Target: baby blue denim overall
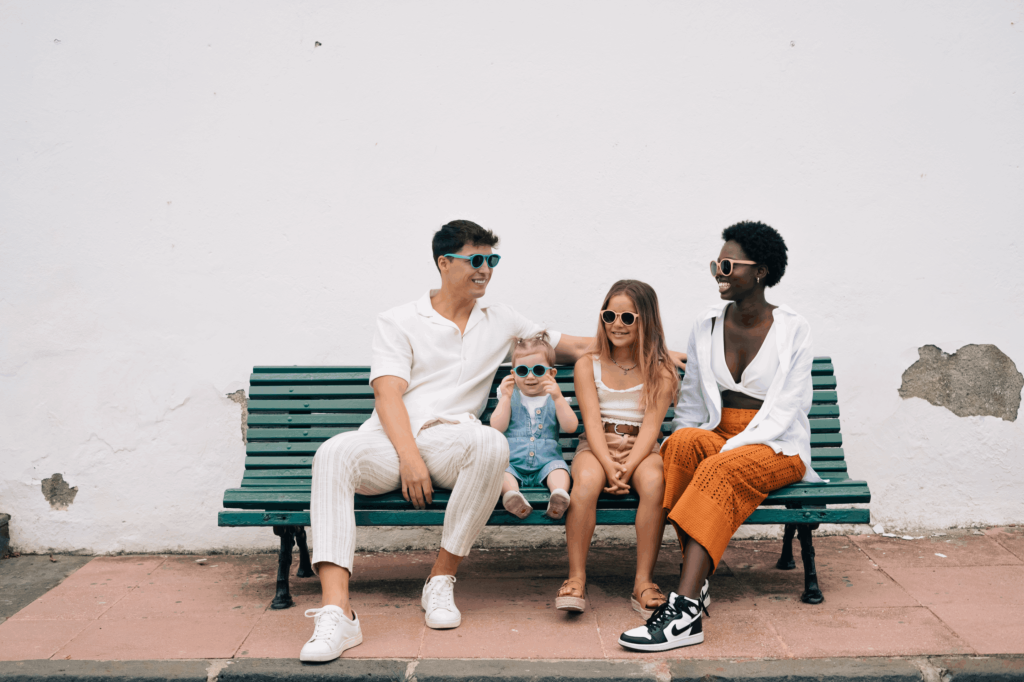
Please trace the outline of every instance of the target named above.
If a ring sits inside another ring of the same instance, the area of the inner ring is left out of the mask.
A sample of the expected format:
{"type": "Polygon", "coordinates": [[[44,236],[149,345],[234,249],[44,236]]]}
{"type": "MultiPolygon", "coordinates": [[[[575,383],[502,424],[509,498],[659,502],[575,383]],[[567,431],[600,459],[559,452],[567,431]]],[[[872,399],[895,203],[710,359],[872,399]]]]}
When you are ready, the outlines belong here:
{"type": "Polygon", "coordinates": [[[563,458],[561,447],[558,441],[559,427],[554,403],[550,395],[539,412],[536,427],[532,425],[531,419],[526,407],[521,402],[519,388],[514,388],[511,399],[511,409],[509,425],[505,433],[510,448],[510,466],[505,470],[518,480],[521,487],[540,487],[547,476],[556,469],[570,470],[563,458]]]}

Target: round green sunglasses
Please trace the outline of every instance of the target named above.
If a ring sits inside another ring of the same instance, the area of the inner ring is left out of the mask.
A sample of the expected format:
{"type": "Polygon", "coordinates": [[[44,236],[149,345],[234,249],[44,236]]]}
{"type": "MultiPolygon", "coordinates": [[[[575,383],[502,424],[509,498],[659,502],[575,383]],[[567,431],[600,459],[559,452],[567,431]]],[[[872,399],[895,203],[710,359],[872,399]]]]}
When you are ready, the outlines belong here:
{"type": "Polygon", "coordinates": [[[501,256],[497,254],[486,255],[480,254],[475,254],[471,256],[464,256],[450,253],[444,255],[444,257],[468,260],[472,268],[477,269],[482,266],[485,260],[490,268],[494,268],[499,263],[501,256]]]}
{"type": "Polygon", "coordinates": [[[539,364],[533,366],[519,365],[513,368],[514,375],[524,378],[532,373],[535,377],[540,378],[544,376],[547,372],[554,368],[539,364]]]}

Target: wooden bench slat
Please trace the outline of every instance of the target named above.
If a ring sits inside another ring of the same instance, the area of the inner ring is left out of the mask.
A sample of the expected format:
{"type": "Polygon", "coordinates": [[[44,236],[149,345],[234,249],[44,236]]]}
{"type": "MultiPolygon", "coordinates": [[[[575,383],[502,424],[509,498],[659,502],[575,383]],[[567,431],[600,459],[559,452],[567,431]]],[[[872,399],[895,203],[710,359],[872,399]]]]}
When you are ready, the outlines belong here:
{"type": "MultiPolygon", "coordinates": [[[[272,477],[247,475],[243,477],[240,487],[234,490],[254,489],[263,492],[271,492],[279,490],[302,490],[309,491],[311,487],[311,472],[306,470],[306,476],[278,476],[272,477]]],[[[840,470],[826,472],[823,478],[827,476],[830,485],[848,480],[849,476],[847,472],[840,470]]],[[[547,494],[544,492],[544,499],[546,504],[547,494]]]]}
{"type": "MultiPolygon", "coordinates": [[[[279,486],[290,487],[298,485],[309,488],[311,484],[311,469],[294,469],[292,470],[266,470],[272,475],[261,475],[247,472],[243,477],[240,488],[258,487],[265,488],[271,488],[279,486]]],[[[828,471],[828,479],[831,484],[847,480],[849,477],[845,470],[838,469],[828,471]]],[[[799,483],[795,485],[814,485],[799,483]]]]}
{"type": "MultiPolygon", "coordinates": [[[[297,456],[263,456],[253,455],[245,458],[245,469],[246,475],[260,471],[262,475],[273,476],[273,472],[292,469],[310,472],[313,459],[313,455],[297,456]]],[[[846,471],[847,467],[842,455],[842,448],[824,448],[812,451],[812,464],[816,471],[846,471]]]]}
{"type": "MultiPolygon", "coordinates": [[[[250,395],[248,406],[248,412],[305,413],[359,413],[367,416],[372,412],[374,405],[374,398],[350,398],[322,399],[298,397],[277,399],[262,398],[250,395]]],[[[814,390],[812,398],[812,405],[828,405],[836,407],[838,417],[837,392],[833,390],[814,390]]],[[[497,398],[489,398],[484,411],[493,411],[497,403],[497,398]]],[[[674,414],[674,410],[670,409],[670,414],[674,414]]]]}
{"type": "MultiPolygon", "coordinates": [[[[362,382],[355,385],[346,385],[342,384],[334,385],[312,384],[251,385],[249,393],[250,399],[273,398],[361,398],[368,399],[373,397],[373,388],[362,382]]],[[[813,390],[833,390],[838,385],[834,376],[812,376],[813,390]]],[[[559,388],[567,398],[575,396],[573,383],[558,381],[559,388]]]]}
{"type": "MultiPolygon", "coordinates": [[[[865,524],[870,522],[870,511],[866,509],[832,509],[798,510],[771,508],[758,508],[747,520],[748,524],[816,523],[836,523],[865,524]]],[[[243,526],[310,525],[309,511],[271,511],[231,510],[218,512],[218,525],[225,527],[243,526]]],[[[407,512],[355,511],[357,526],[380,526],[385,525],[402,526],[443,525],[443,513],[435,510],[407,512]]],[[[561,525],[563,521],[553,521],[542,514],[531,514],[526,521],[521,521],[504,512],[499,515],[496,511],[487,525],[561,525]]],[[[602,525],[633,525],[635,518],[635,510],[598,510],[597,522],[602,525]]]]}
{"type": "MultiPolygon", "coordinates": [[[[870,503],[870,493],[864,481],[847,480],[825,485],[796,484],[771,493],[764,505],[796,504],[815,505],[861,503],[870,503]]],[[[244,488],[227,489],[224,495],[224,508],[276,510],[308,510],[310,494],[307,485],[305,491],[288,485],[274,489],[244,488]]],[[[396,510],[409,510],[411,505],[399,496],[390,494],[371,497],[357,496],[356,509],[392,508],[396,510]]],[[[631,495],[608,499],[613,496],[602,495],[598,502],[598,508],[616,507],[628,504],[635,509],[636,499],[630,500],[631,495]]],[[[443,509],[449,496],[439,492],[434,498],[432,508],[443,509]]],[[[546,499],[547,491],[528,491],[539,504],[546,499]]]]}
{"type": "MultiPolygon", "coordinates": [[[[367,413],[342,412],[316,413],[275,413],[259,412],[249,414],[247,422],[248,427],[271,426],[286,426],[293,427],[314,426],[359,425],[366,420],[367,413]]],[[[839,409],[837,405],[813,405],[809,414],[812,425],[815,421],[823,419],[837,419],[839,415],[839,409]]],[[[487,409],[481,416],[481,420],[486,423],[494,409],[487,409]]],[[[670,422],[674,412],[668,416],[666,421],[670,422]]],[[[839,431],[839,424],[836,420],[835,430],[839,431]]]]}
{"type": "MultiPolygon", "coordinates": [[[[252,442],[291,441],[309,441],[316,440],[322,442],[333,436],[343,432],[354,430],[359,426],[348,425],[344,426],[322,427],[317,426],[288,428],[289,427],[273,428],[248,428],[248,440],[252,442]]],[[[812,434],[838,433],[840,428],[839,419],[817,419],[810,422],[812,434]]],[[[671,424],[667,423],[662,426],[662,434],[667,437],[672,431],[671,424]]],[[[581,424],[577,430],[577,434],[584,433],[584,428],[581,424]]]]}
{"type": "MultiPolygon", "coordinates": [[[[306,442],[296,441],[279,441],[251,442],[247,444],[246,450],[247,454],[255,454],[267,456],[275,454],[287,455],[308,454],[314,454],[322,441],[322,438],[315,441],[306,442]]],[[[823,434],[811,434],[811,448],[822,447],[838,447],[842,445],[842,435],[838,433],[827,433],[823,434]]],[[[573,438],[561,438],[560,442],[563,448],[563,452],[567,450],[571,452],[575,450],[578,440],[573,438]]]]}
{"type": "MultiPolygon", "coordinates": [[[[283,366],[269,365],[261,365],[253,367],[253,373],[276,373],[321,372],[329,373],[334,372],[368,372],[370,368],[365,365],[332,365],[328,366],[318,365],[309,366],[299,365],[287,365],[283,366]]],[[[815,356],[813,359],[813,365],[822,364],[831,364],[831,356],[815,356]]]]}
{"type": "MultiPolygon", "coordinates": [[[[298,462],[290,463],[282,461],[289,458],[280,457],[268,458],[270,463],[258,462],[246,462],[245,472],[243,476],[243,486],[247,480],[287,478],[311,480],[311,458],[300,458],[310,460],[309,463],[298,462]]],[[[819,460],[821,461],[812,460],[813,468],[825,477],[832,472],[847,472],[847,467],[845,461],[819,460]]]]}
{"type": "MultiPolygon", "coordinates": [[[[360,367],[344,369],[335,367],[335,372],[323,367],[321,371],[307,371],[303,368],[295,368],[302,371],[265,373],[254,372],[250,377],[250,386],[268,386],[282,384],[307,385],[347,385],[368,384],[370,375],[369,368],[360,367]]],[[[830,361],[812,364],[812,376],[833,376],[834,368],[830,361]]],[[[557,377],[560,383],[570,384],[574,376],[574,367],[559,367],[557,377]]],[[[497,386],[512,367],[506,365],[499,369],[491,386],[497,386]]]]}

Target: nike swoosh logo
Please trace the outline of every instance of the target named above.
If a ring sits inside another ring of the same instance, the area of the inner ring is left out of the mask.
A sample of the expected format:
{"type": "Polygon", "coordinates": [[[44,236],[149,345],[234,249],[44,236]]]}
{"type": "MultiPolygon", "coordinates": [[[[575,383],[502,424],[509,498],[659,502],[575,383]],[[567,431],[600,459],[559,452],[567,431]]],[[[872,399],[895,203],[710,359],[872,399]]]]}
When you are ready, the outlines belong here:
{"type": "Polygon", "coordinates": [[[674,637],[677,637],[684,632],[688,630],[691,626],[687,626],[678,630],[674,624],[671,628],[671,632],[674,637]]]}

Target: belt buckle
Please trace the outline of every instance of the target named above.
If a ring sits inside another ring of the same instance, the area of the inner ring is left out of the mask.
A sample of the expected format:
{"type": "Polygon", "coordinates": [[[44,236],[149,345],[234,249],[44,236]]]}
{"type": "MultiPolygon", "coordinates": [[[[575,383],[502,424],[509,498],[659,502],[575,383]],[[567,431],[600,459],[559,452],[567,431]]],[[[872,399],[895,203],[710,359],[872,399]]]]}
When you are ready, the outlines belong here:
{"type": "MultiPolygon", "coordinates": [[[[622,433],[618,431],[620,424],[616,423],[613,426],[613,432],[619,435],[627,436],[632,434],[626,433],[622,433]]],[[[626,425],[621,425],[624,426],[626,425]]]]}

